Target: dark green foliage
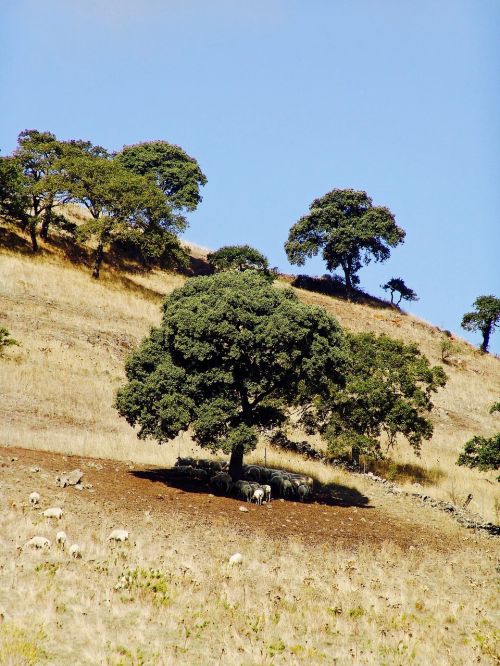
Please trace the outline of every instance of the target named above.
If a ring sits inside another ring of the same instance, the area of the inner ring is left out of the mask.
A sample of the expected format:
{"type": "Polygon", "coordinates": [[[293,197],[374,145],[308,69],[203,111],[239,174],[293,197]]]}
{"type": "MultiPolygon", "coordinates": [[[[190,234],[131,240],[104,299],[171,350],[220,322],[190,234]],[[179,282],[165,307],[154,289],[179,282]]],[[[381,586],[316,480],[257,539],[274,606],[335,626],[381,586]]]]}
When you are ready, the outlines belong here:
{"type": "Polygon", "coordinates": [[[500,401],[492,404],[489,411],[491,415],[492,414],[498,412],[500,412],[500,401]]]}
{"type": "Polygon", "coordinates": [[[477,298],[474,302],[475,311],[464,314],[461,324],[462,328],[468,331],[480,331],[483,337],[481,346],[481,350],[486,353],[488,349],[491,334],[496,326],[500,325],[500,299],[492,295],[485,295],[477,298]]]}
{"type": "Polygon", "coordinates": [[[128,170],[138,175],[151,177],[164,194],[169,204],[173,209],[190,211],[194,210],[201,201],[200,187],[205,185],[207,181],[196,160],[188,155],[178,146],[160,140],[141,143],[124,147],[122,151],[116,155],[115,159],[128,170]]]}
{"type": "Polygon", "coordinates": [[[209,263],[216,272],[231,270],[235,270],[242,271],[250,269],[268,272],[268,260],[262,253],[248,245],[241,245],[239,246],[225,246],[213,253],[209,254],[207,258],[209,263]]]}
{"type": "Polygon", "coordinates": [[[84,240],[93,237],[97,243],[94,258],[93,277],[98,277],[106,246],[115,238],[128,239],[132,242],[140,243],[145,239],[144,246],[147,246],[147,233],[160,235],[164,232],[172,233],[183,229],[186,225],[184,219],[173,216],[171,209],[165,202],[163,194],[150,179],[129,172],[117,162],[104,157],[96,157],[86,150],[71,150],[62,160],[62,170],[71,199],[84,205],[93,217],[78,228],[78,236],[84,240]]]}
{"type": "Polygon", "coordinates": [[[479,469],[480,471],[497,470],[500,468],[500,431],[489,438],[476,435],[465,444],[464,449],[457,461],[458,465],[479,469]]]}
{"type": "Polygon", "coordinates": [[[19,346],[19,344],[16,340],[12,338],[8,330],[4,327],[0,327],[0,356],[2,355],[5,349],[10,346],[19,346]]]}
{"type": "Polygon", "coordinates": [[[359,282],[357,274],[362,265],[367,264],[372,260],[383,262],[390,257],[390,248],[403,242],[405,235],[404,230],[397,226],[393,215],[387,207],[373,206],[371,198],[363,191],[335,189],[311,203],[309,213],[301,218],[291,229],[285,247],[289,260],[292,264],[303,265],[306,259],[321,252],[329,271],[333,271],[340,267],[344,272],[347,296],[352,297],[353,289],[359,282]]]}
{"type": "Polygon", "coordinates": [[[275,290],[263,276],[254,271],[242,273],[232,271],[190,280],[181,288],[174,291],[164,302],[162,325],[152,331],[126,365],[128,383],[118,391],[116,403],[119,412],[132,425],[140,427],[138,436],[164,442],[190,427],[199,446],[231,452],[231,473],[239,476],[244,452],[255,448],[258,434],[285,425],[289,417],[288,407],[306,405],[313,396],[325,391],[330,384],[341,383],[346,360],[343,339],[338,323],[323,310],[301,304],[290,290],[275,290]]]}
{"type": "Polygon", "coordinates": [[[11,221],[20,223],[23,228],[27,227],[29,219],[27,212],[29,208],[30,202],[26,185],[26,181],[20,165],[18,161],[12,157],[0,157],[0,214],[11,221]]]}
{"type": "Polygon", "coordinates": [[[390,291],[391,303],[394,303],[394,294],[398,292],[399,297],[395,304],[398,306],[401,300],[412,301],[417,301],[418,299],[417,293],[407,286],[402,278],[391,278],[388,282],[381,286],[382,289],[386,291],[390,291]]]}
{"type": "Polygon", "coordinates": [[[302,420],[309,432],[319,430],[327,441],[332,455],[339,456],[352,455],[355,459],[362,453],[377,456],[383,454],[379,437],[383,435],[389,447],[394,444],[398,435],[403,435],[418,454],[423,440],[431,439],[433,429],[427,415],[432,409],[431,394],[446,383],[446,376],[441,367],[430,367],[428,360],[419,351],[416,345],[407,345],[400,341],[384,336],[377,337],[371,333],[346,334],[349,353],[349,361],[346,373],[345,387],[340,388],[332,384],[329,393],[320,397],[313,405],[313,409],[305,411],[302,420]]]}

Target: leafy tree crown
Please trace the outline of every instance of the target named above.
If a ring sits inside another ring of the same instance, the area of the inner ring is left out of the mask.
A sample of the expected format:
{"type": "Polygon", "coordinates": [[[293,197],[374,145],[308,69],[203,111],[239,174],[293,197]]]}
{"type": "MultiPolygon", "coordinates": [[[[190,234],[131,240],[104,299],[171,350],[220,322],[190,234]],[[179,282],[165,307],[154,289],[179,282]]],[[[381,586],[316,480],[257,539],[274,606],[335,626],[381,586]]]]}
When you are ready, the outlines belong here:
{"type": "Polygon", "coordinates": [[[215,271],[237,270],[241,271],[251,269],[264,271],[268,271],[268,260],[263,254],[256,249],[248,245],[238,245],[234,246],[225,246],[213,253],[209,254],[207,258],[209,263],[215,271]]]}

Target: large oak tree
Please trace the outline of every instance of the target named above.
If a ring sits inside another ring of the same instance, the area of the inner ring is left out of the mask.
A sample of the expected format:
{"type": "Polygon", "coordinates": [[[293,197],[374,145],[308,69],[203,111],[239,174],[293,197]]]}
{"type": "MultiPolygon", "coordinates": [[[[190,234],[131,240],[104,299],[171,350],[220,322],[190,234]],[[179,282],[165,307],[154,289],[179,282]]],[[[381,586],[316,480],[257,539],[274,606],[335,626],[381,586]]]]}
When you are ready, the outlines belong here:
{"type": "Polygon", "coordinates": [[[220,273],[207,277],[194,278],[168,296],[163,307],[163,320],[161,326],[152,330],[141,346],[129,359],[126,366],[127,384],[118,391],[116,403],[119,412],[132,426],[139,426],[138,436],[164,442],[189,429],[197,443],[212,450],[222,450],[230,454],[230,472],[234,480],[240,477],[244,453],[255,448],[259,434],[285,426],[290,417],[290,408],[303,406],[333,383],[342,384],[346,359],[343,337],[338,323],[322,309],[301,304],[291,290],[273,288],[265,277],[253,271],[220,273]]]}

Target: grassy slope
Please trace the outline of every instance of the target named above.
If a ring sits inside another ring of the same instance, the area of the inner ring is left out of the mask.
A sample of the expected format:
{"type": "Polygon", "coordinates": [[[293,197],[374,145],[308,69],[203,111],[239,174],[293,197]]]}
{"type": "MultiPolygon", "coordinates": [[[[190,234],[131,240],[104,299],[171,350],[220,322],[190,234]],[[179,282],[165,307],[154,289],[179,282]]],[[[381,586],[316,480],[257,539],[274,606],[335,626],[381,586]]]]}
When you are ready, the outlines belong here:
{"type": "MultiPolygon", "coordinates": [[[[149,463],[171,464],[179,452],[189,454],[192,443],[182,437],[171,447],[157,447],[149,443],[138,442],[132,429],[117,415],[112,406],[114,392],[123,379],[123,363],[127,354],[159,319],[159,306],[164,295],[184,282],[180,275],[155,270],[148,274],[132,271],[114,271],[106,267],[99,282],[92,280],[86,267],[68,261],[58,252],[46,245],[40,257],[34,258],[24,251],[21,241],[15,250],[0,250],[0,326],[6,326],[22,346],[8,351],[0,367],[0,443],[149,463]]],[[[416,464],[432,495],[461,502],[471,492],[474,497],[471,508],[492,520],[498,521],[498,485],[494,481],[494,474],[484,474],[457,467],[454,463],[463,443],[474,433],[489,435],[499,428],[499,417],[487,414],[489,405],[500,397],[500,363],[497,358],[481,355],[466,342],[458,340],[459,352],[446,368],[449,378],[448,386],[435,397],[435,433],[431,442],[425,444],[421,460],[402,442],[392,456],[397,462],[416,464]]],[[[374,308],[299,290],[300,299],[324,307],[335,315],[343,325],[356,331],[369,330],[416,342],[433,363],[440,363],[440,344],[445,335],[426,323],[392,309],[374,308]]],[[[313,464],[294,462],[327,480],[330,473],[313,464]]],[[[284,457],[273,453],[275,462],[283,464],[284,457]]]]}

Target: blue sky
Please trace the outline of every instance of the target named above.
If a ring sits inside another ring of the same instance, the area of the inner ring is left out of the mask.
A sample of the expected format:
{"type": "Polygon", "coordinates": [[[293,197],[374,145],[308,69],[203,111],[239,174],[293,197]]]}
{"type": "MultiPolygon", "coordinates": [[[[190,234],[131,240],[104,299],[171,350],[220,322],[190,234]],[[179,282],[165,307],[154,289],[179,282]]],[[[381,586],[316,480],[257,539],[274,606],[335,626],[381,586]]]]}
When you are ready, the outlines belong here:
{"type": "MultiPolygon", "coordinates": [[[[208,178],[200,207],[190,218],[189,239],[209,247],[248,242],[262,250],[283,272],[325,273],[321,259],[310,260],[303,269],[289,266],[283,248],[290,226],[306,211],[311,201],[337,186],[366,190],[376,204],[389,206],[408,236],[386,264],[373,264],[359,272],[362,288],[381,296],[380,283],[399,275],[421,296],[409,311],[478,343],[479,335],[466,335],[458,324],[478,294],[500,294],[500,115],[500,2],[496,0],[244,0],[2,0],[0,11],[0,150],[7,155],[14,147],[18,132],[25,128],[49,129],[62,138],[86,138],[114,150],[141,140],[160,138],[180,145],[198,160],[208,178]]],[[[491,350],[500,353],[500,330],[493,336],[491,350]]]]}

